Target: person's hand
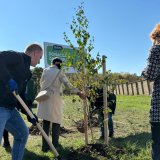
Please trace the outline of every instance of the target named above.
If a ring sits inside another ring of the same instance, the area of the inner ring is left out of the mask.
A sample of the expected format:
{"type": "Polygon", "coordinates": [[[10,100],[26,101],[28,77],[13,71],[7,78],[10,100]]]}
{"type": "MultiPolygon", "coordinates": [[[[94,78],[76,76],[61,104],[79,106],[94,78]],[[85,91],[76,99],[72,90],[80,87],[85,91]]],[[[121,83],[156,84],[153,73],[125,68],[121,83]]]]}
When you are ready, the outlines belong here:
{"type": "Polygon", "coordinates": [[[38,124],[38,118],[35,113],[34,115],[33,113],[34,117],[35,118],[31,118],[28,114],[27,116],[27,120],[34,125],[36,125],[37,122],[38,124]]]}
{"type": "Polygon", "coordinates": [[[15,80],[11,79],[8,81],[8,85],[11,92],[16,91],[18,90],[18,86],[15,80]]]}
{"type": "Polygon", "coordinates": [[[82,92],[78,92],[78,96],[82,99],[86,99],[86,97],[85,93],[82,92]]]}

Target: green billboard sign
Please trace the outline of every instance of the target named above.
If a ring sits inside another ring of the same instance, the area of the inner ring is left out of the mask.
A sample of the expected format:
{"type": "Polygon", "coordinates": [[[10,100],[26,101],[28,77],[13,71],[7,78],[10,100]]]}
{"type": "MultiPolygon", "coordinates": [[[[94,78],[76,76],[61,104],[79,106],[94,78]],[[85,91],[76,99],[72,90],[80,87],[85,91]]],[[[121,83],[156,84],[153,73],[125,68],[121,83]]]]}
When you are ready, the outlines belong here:
{"type": "Polygon", "coordinates": [[[72,67],[75,62],[78,61],[78,54],[75,53],[77,52],[70,47],[65,45],[63,45],[52,43],[44,42],[44,53],[45,67],[47,67],[51,65],[51,63],[52,59],[56,57],[60,58],[63,62],[66,62],[71,55],[72,59],[72,60],[70,69],[73,70],[73,67],[72,67]]]}

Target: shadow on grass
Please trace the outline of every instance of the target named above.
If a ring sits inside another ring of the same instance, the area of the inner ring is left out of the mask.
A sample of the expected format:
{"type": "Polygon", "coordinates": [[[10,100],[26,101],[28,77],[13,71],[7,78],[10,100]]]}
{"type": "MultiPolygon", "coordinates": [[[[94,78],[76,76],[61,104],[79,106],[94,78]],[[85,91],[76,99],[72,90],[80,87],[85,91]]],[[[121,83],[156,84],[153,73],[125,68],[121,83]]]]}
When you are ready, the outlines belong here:
{"type": "Polygon", "coordinates": [[[148,144],[151,142],[151,134],[147,132],[142,132],[144,133],[139,133],[122,138],[114,138],[110,140],[110,145],[114,146],[114,147],[126,150],[130,151],[128,152],[134,155],[138,155],[138,154],[142,149],[146,149],[148,144]]]}
{"type": "MultiPolygon", "coordinates": [[[[25,148],[24,160],[51,160],[51,158],[48,158],[50,157],[43,155],[45,156],[41,155],[38,155],[26,149],[25,148]]],[[[53,159],[53,158],[52,157],[52,159],[53,159]]]]}
{"type": "Polygon", "coordinates": [[[147,145],[151,140],[151,134],[147,132],[142,132],[144,133],[139,133],[127,136],[128,137],[120,138],[114,138],[110,140],[112,141],[110,141],[113,145],[117,146],[118,145],[122,146],[122,144],[126,144],[130,143],[132,146],[132,144],[136,144],[138,146],[136,147],[144,148],[146,147],[146,143],[147,145]]]}

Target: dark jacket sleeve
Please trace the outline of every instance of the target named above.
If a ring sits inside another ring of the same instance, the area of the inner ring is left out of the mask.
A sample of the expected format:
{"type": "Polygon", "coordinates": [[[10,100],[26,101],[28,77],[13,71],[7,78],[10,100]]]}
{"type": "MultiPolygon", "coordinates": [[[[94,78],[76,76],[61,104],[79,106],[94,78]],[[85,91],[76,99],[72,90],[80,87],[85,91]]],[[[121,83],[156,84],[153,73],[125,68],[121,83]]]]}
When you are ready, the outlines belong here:
{"type": "Polygon", "coordinates": [[[4,52],[0,52],[0,81],[4,84],[6,84],[12,77],[8,69],[8,65],[10,67],[17,65],[21,62],[21,57],[18,53],[13,51],[14,52],[10,51],[2,51],[4,52]]]}
{"type": "MultiPolygon", "coordinates": [[[[19,96],[20,96],[29,109],[31,110],[31,109],[28,104],[26,97],[26,87],[28,83],[31,78],[32,74],[31,74],[28,80],[25,82],[24,83],[22,91],[19,96]]],[[[20,102],[17,101],[17,105],[16,108],[22,113],[26,115],[28,115],[24,108],[23,107],[20,103],[20,102]]]]}
{"type": "MultiPolygon", "coordinates": [[[[20,96],[26,105],[28,105],[26,100],[25,89],[26,84],[25,84],[21,93],[19,96],[20,96]]],[[[19,111],[22,113],[27,115],[26,111],[25,110],[21,104],[19,104],[21,103],[17,101],[17,106],[16,107],[18,110],[19,111]]]]}
{"type": "Polygon", "coordinates": [[[112,93],[111,93],[108,95],[107,102],[108,100],[107,104],[108,102],[108,107],[111,109],[113,114],[115,113],[116,105],[116,95],[112,93]]]}
{"type": "Polygon", "coordinates": [[[151,81],[155,81],[160,75],[160,47],[158,46],[152,46],[149,52],[149,56],[147,61],[148,61],[146,68],[142,71],[142,76],[146,79],[151,81]]]}

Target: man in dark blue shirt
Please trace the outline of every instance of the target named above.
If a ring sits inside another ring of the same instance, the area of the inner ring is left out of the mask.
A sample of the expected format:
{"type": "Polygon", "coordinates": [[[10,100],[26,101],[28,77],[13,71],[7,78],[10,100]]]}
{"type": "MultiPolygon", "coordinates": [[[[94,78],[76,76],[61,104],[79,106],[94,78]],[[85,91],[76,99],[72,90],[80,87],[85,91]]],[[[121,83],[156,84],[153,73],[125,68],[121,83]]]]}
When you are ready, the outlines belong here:
{"type": "Polygon", "coordinates": [[[28,128],[17,110],[17,101],[12,92],[15,91],[23,98],[25,98],[25,93],[26,85],[31,76],[30,66],[34,67],[39,63],[41,58],[43,54],[43,50],[41,46],[37,44],[30,44],[26,49],[24,53],[21,53],[13,51],[4,51],[0,52],[0,141],[1,143],[3,133],[5,129],[11,133],[13,135],[14,139],[12,151],[12,160],[22,160],[23,158],[24,151],[28,136],[29,133],[28,128]]]}

